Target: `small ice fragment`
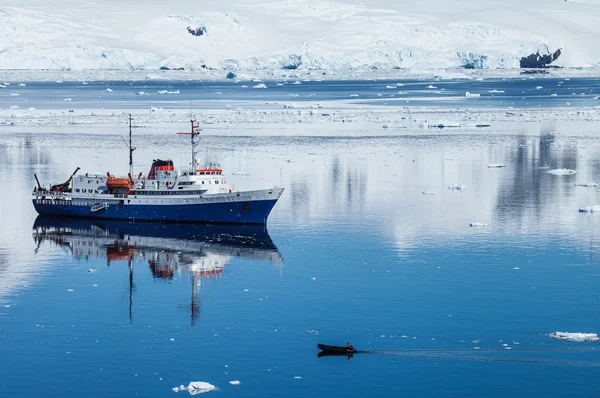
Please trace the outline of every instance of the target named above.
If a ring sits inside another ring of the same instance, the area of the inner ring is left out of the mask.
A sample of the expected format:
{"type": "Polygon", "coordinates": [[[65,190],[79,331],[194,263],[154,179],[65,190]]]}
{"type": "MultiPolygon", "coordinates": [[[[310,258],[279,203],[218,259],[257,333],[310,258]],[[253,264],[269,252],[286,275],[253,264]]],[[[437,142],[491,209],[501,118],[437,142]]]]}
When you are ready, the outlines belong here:
{"type": "Polygon", "coordinates": [[[552,97],[556,97],[558,95],[556,93],[552,93],[551,95],[552,97]]]}
{"type": "Polygon", "coordinates": [[[263,83],[259,83],[261,84],[258,84],[254,86],[253,87],[253,88],[258,89],[265,89],[268,87],[263,83]]]}
{"type": "Polygon", "coordinates": [[[90,269],[92,268],[88,269],[88,272],[91,273],[98,271],[95,269],[90,269]]]}
{"type": "Polygon", "coordinates": [[[467,186],[462,184],[454,183],[453,183],[448,186],[449,191],[450,190],[462,190],[467,188],[467,186]]]}
{"type": "Polygon", "coordinates": [[[170,338],[170,341],[175,341],[175,339],[174,338],[170,338]]]}
{"type": "Polygon", "coordinates": [[[430,85],[426,87],[429,89],[437,89],[437,87],[433,85],[430,85]]]}
{"type": "Polygon", "coordinates": [[[520,268],[518,267],[514,267],[513,270],[520,270],[520,268]]]}
{"type": "Polygon", "coordinates": [[[20,87],[24,87],[27,85],[23,83],[20,83],[19,85],[20,87]]]}
{"type": "Polygon", "coordinates": [[[432,196],[436,194],[436,192],[432,191],[423,191],[422,194],[425,195],[432,196]]]}
{"type": "Polygon", "coordinates": [[[470,222],[470,226],[473,227],[487,227],[488,225],[487,223],[475,222],[470,222]]]}
{"type": "Polygon", "coordinates": [[[507,346],[503,348],[506,350],[511,350],[512,348],[507,346]]]}
{"type": "Polygon", "coordinates": [[[179,388],[177,387],[175,387],[171,389],[175,392],[178,392],[179,390],[179,388]]]}
{"type": "Polygon", "coordinates": [[[303,84],[299,81],[295,81],[295,82],[291,84],[298,85],[303,84]]]}
{"type": "Polygon", "coordinates": [[[18,96],[21,94],[17,93],[11,93],[10,96],[18,96]]]}
{"type": "Polygon", "coordinates": [[[294,379],[300,379],[303,377],[299,376],[294,376],[294,379]]]}
{"type": "Polygon", "coordinates": [[[72,100],[71,98],[66,98],[62,101],[69,102],[73,101],[72,100]]]}
{"type": "Polygon", "coordinates": [[[387,85],[386,88],[389,89],[394,89],[398,86],[391,85],[387,85]]]}
{"type": "Polygon", "coordinates": [[[230,381],[229,384],[234,385],[240,385],[240,381],[238,380],[232,380],[234,381],[230,381]]]}
{"type": "Polygon", "coordinates": [[[356,94],[351,94],[350,97],[357,97],[360,95],[356,94]]]}
{"type": "Polygon", "coordinates": [[[203,393],[211,391],[215,389],[215,386],[209,383],[203,382],[190,382],[188,386],[187,387],[187,391],[192,395],[203,393]]]}
{"type": "Polygon", "coordinates": [[[139,91],[139,92],[134,93],[137,95],[148,95],[147,93],[143,91],[139,91]]]}
{"type": "Polygon", "coordinates": [[[492,93],[504,93],[504,91],[502,90],[490,90],[487,92],[492,93]]]}
{"type": "Polygon", "coordinates": [[[106,90],[104,91],[108,92],[112,92],[114,91],[110,88],[106,88],[106,90]]]}
{"type": "Polygon", "coordinates": [[[92,284],[93,287],[98,287],[98,285],[96,284],[92,284]]]}
{"type": "Polygon", "coordinates": [[[536,86],[536,90],[540,90],[544,88],[541,86],[536,86]]]}
{"type": "Polygon", "coordinates": [[[600,339],[597,334],[593,333],[580,333],[560,332],[556,331],[558,332],[550,333],[548,336],[555,339],[571,341],[576,342],[587,342],[600,341],[600,339]]]}
{"type": "Polygon", "coordinates": [[[562,176],[563,175],[571,175],[576,173],[576,171],[575,170],[563,168],[564,169],[553,169],[546,172],[549,174],[562,176]]]}
{"type": "Polygon", "coordinates": [[[600,205],[592,205],[594,206],[589,206],[583,207],[579,209],[579,212],[584,213],[599,213],[600,211],[600,205]]]}
{"type": "Polygon", "coordinates": [[[61,80],[57,80],[56,83],[60,83],[59,84],[64,82],[61,80]]]}
{"type": "Polygon", "coordinates": [[[465,97],[468,98],[479,98],[480,96],[480,94],[471,93],[467,91],[466,93],[465,91],[465,97]]]}
{"type": "Polygon", "coordinates": [[[312,277],[311,280],[313,280],[313,281],[317,279],[314,277],[312,277]]]}
{"type": "Polygon", "coordinates": [[[74,289],[67,289],[67,292],[74,292],[74,289]]]}
{"type": "Polygon", "coordinates": [[[248,289],[244,289],[244,292],[248,292],[250,290],[248,289]]]}
{"type": "Polygon", "coordinates": [[[506,165],[502,163],[499,163],[495,164],[489,164],[485,167],[490,168],[502,168],[506,167],[506,165]]]}

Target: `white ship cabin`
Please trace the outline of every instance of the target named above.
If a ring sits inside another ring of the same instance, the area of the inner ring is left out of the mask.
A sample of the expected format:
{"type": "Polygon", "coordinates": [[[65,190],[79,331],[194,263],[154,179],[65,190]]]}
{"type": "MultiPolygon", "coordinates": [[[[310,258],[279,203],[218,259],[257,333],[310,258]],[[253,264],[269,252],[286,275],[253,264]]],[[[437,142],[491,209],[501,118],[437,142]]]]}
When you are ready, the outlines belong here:
{"type": "Polygon", "coordinates": [[[74,177],[72,189],[74,194],[83,196],[100,194],[119,195],[190,195],[231,193],[232,189],[227,183],[221,169],[210,165],[201,169],[182,171],[175,171],[172,160],[162,160],[158,159],[153,161],[152,167],[146,177],[141,173],[135,178],[119,178],[108,175],[87,174],[74,177]]]}

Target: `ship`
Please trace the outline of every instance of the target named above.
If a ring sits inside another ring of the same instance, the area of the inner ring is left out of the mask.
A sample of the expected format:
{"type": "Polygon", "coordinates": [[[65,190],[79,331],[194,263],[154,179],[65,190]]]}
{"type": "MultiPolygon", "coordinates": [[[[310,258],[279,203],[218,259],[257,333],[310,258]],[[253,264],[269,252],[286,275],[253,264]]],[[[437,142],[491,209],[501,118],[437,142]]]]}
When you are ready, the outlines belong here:
{"type": "MultiPolygon", "coordinates": [[[[214,225],[197,225],[186,223],[142,223],[125,221],[49,216],[40,215],[35,220],[32,231],[37,253],[42,245],[56,245],[85,265],[89,262],[104,261],[107,267],[127,265],[129,269],[129,316],[131,322],[134,287],[134,268],[138,274],[145,268],[155,280],[169,281],[186,274],[190,276],[192,282],[190,303],[182,306],[183,310],[190,311],[192,326],[200,319],[199,291],[202,285],[220,279],[228,263],[237,259],[247,259],[269,264],[278,269],[282,275],[284,260],[269,235],[265,226],[224,224],[214,225]]],[[[89,268],[90,273],[97,270],[89,268]]]]}
{"type": "Polygon", "coordinates": [[[43,187],[35,174],[37,185],[33,191],[33,204],[36,211],[43,215],[138,221],[153,221],[208,224],[215,223],[248,224],[266,225],[269,214],[285,189],[276,187],[265,189],[245,191],[234,191],[227,182],[223,171],[218,165],[210,164],[203,167],[198,167],[196,160],[200,132],[199,125],[195,120],[191,120],[191,132],[177,133],[191,135],[191,168],[176,171],[172,160],[154,159],[147,175],[140,174],[134,178],[131,115],[129,121],[129,172],[127,177],[119,177],[109,174],[78,174],[80,167],[63,183],[52,185],[48,188],[43,187]]]}

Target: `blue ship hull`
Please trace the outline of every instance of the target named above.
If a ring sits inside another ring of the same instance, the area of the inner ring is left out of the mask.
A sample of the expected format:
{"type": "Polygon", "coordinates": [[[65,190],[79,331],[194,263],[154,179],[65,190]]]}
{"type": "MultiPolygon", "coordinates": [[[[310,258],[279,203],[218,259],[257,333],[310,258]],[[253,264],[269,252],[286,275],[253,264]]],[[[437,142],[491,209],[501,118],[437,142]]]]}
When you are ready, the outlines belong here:
{"type": "Polygon", "coordinates": [[[257,200],[243,203],[237,202],[207,203],[203,204],[159,205],[127,205],[123,206],[113,205],[100,211],[92,211],[92,205],[87,206],[75,205],[59,201],[55,202],[34,199],[33,204],[37,212],[41,215],[76,217],[117,220],[178,222],[197,223],[216,223],[255,224],[262,225],[266,224],[268,216],[278,199],[266,200],[257,200]]]}

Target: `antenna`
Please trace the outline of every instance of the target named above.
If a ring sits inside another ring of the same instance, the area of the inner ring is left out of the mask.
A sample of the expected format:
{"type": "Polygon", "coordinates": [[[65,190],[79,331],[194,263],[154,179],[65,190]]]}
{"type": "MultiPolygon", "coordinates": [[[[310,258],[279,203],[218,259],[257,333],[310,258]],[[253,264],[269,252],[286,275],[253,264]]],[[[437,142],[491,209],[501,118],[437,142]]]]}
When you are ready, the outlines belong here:
{"type": "Polygon", "coordinates": [[[196,139],[200,134],[201,128],[200,130],[199,125],[195,120],[191,119],[191,131],[188,133],[183,132],[178,134],[189,134],[191,137],[191,146],[192,150],[191,165],[193,171],[195,171],[197,165],[196,160],[196,156],[198,151],[197,148],[200,144],[199,139],[197,141],[196,139]]]}
{"type": "Polygon", "coordinates": [[[131,176],[133,176],[134,175],[133,170],[133,152],[137,149],[132,147],[132,116],[133,115],[129,114],[129,171],[131,176]]]}

